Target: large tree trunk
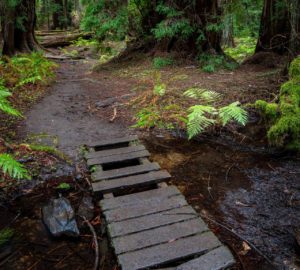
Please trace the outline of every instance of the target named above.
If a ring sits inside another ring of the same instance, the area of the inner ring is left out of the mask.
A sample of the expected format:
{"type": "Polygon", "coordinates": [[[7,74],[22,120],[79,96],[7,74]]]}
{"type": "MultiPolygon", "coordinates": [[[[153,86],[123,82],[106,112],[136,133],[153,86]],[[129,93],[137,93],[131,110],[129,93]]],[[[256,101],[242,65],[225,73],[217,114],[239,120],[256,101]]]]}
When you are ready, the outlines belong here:
{"type": "Polygon", "coordinates": [[[299,40],[300,18],[299,20],[300,7],[299,0],[291,0],[281,1],[281,5],[278,5],[278,1],[274,0],[265,0],[264,5],[261,21],[261,24],[258,42],[256,48],[256,52],[265,51],[273,52],[281,54],[288,53],[296,54],[300,52],[299,44],[299,40]]]}
{"type": "Polygon", "coordinates": [[[175,51],[186,52],[191,55],[194,55],[203,52],[222,53],[221,42],[222,33],[218,26],[220,21],[221,10],[219,4],[220,0],[213,0],[209,1],[205,0],[188,1],[176,0],[171,1],[165,0],[162,4],[178,11],[180,15],[172,17],[168,17],[166,14],[160,13],[157,10],[158,1],[150,1],[146,7],[142,7],[140,10],[142,17],[142,34],[138,40],[147,38],[151,43],[156,39],[154,48],[155,50],[168,51],[175,51]],[[182,38],[181,33],[176,33],[171,37],[168,36],[164,38],[157,39],[153,33],[153,29],[162,23],[167,27],[171,27],[171,25],[183,19],[187,20],[192,30],[188,37],[182,38]]]}
{"type": "Polygon", "coordinates": [[[22,0],[16,7],[12,8],[6,7],[5,15],[2,24],[2,30],[4,42],[3,49],[3,54],[11,56],[17,52],[23,52],[27,53],[41,48],[36,40],[34,32],[34,28],[36,23],[35,4],[35,0],[22,0]],[[17,23],[17,16],[24,18],[21,28],[17,23]]]}
{"type": "Polygon", "coordinates": [[[53,12],[52,17],[53,22],[52,29],[55,29],[53,30],[60,28],[58,29],[63,29],[63,1],[61,0],[54,0],[55,7],[55,11],[53,12]]]}

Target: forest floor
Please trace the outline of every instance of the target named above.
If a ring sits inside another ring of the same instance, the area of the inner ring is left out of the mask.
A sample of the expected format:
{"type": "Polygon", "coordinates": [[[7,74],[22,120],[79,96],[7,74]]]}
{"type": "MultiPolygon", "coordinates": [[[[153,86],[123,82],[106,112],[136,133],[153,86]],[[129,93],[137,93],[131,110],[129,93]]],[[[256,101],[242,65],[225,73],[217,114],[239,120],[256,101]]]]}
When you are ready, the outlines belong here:
{"type": "MultiPolygon", "coordinates": [[[[195,209],[205,216],[210,227],[233,252],[239,264],[233,269],[297,269],[297,260],[295,230],[299,228],[300,216],[300,185],[299,181],[300,161],[297,156],[279,152],[266,146],[265,131],[256,114],[251,112],[249,124],[244,128],[217,129],[211,134],[206,134],[193,141],[187,141],[181,132],[170,132],[162,129],[146,130],[135,130],[129,127],[135,122],[135,108],[131,106],[130,100],[153,85],[153,76],[154,70],[150,56],[138,55],[125,61],[103,65],[99,68],[96,60],[89,58],[85,50],[81,50],[84,59],[70,59],[59,61],[56,82],[48,89],[47,94],[28,111],[18,130],[19,139],[36,138],[40,143],[55,144],[77,164],[81,162],[80,146],[95,140],[137,133],[148,147],[152,155],[151,159],[158,162],[173,175],[171,182],[181,190],[195,209]],[[257,249],[250,247],[245,240],[253,244],[257,249]]],[[[22,212],[13,226],[16,231],[22,232],[22,237],[15,243],[13,255],[2,266],[6,269],[85,269],[93,263],[93,254],[90,248],[91,239],[87,231],[80,241],[67,239],[55,240],[49,237],[41,222],[39,208],[58,192],[51,188],[54,182],[72,182],[70,174],[63,173],[59,176],[48,179],[45,185],[39,186],[29,193],[16,201],[14,207],[22,212]]],[[[251,103],[258,99],[274,99],[281,81],[280,70],[256,65],[246,65],[232,71],[221,70],[211,74],[204,73],[191,62],[161,69],[161,80],[167,83],[169,91],[182,91],[189,87],[196,86],[224,93],[223,104],[238,100],[244,103],[251,103]]],[[[107,252],[104,237],[101,242],[102,269],[108,270],[117,269],[112,254],[107,252]]],[[[76,210],[84,193],[78,188],[66,194],[76,210]]],[[[8,220],[13,219],[13,215],[7,211],[1,214],[8,220]]],[[[101,231],[101,222],[94,222],[97,231],[101,231]]],[[[96,214],[100,214],[97,207],[96,214]]]]}

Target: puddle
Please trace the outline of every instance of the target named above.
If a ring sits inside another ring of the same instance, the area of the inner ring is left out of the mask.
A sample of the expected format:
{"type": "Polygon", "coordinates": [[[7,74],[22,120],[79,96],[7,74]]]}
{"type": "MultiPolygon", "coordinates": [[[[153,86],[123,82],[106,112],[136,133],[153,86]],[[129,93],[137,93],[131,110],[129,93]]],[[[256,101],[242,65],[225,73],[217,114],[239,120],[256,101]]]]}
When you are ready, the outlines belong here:
{"type": "Polygon", "coordinates": [[[173,177],[171,182],[178,186],[193,206],[200,212],[206,211],[213,220],[220,222],[236,232],[240,236],[252,244],[266,257],[272,261],[273,267],[253,249],[246,251],[242,240],[223,228],[210,222],[211,229],[232,249],[239,263],[238,269],[265,269],[297,269],[297,263],[298,257],[296,251],[295,231],[300,225],[300,161],[295,158],[282,157],[263,153],[262,149],[256,151],[241,147],[227,146],[205,141],[199,142],[190,142],[178,139],[171,139],[167,140],[151,136],[145,139],[148,148],[152,154],[152,159],[161,164],[162,168],[169,170],[173,177]]]}

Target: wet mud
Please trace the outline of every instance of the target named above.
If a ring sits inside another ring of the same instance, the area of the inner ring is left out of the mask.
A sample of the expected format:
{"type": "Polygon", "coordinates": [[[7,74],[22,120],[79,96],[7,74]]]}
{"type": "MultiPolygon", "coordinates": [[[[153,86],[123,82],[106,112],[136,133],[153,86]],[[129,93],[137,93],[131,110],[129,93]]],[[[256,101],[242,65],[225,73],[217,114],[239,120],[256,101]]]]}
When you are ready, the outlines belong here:
{"type": "Polygon", "coordinates": [[[236,147],[225,145],[226,139],[221,144],[203,139],[197,142],[189,142],[185,140],[160,138],[153,136],[144,138],[152,155],[152,159],[160,163],[162,167],[170,171],[173,177],[171,182],[179,187],[192,205],[203,215],[208,217],[207,221],[213,230],[218,234],[222,241],[230,247],[239,261],[238,269],[299,269],[299,257],[297,253],[296,232],[300,225],[300,160],[295,156],[269,154],[267,148],[264,154],[261,148],[257,151],[241,146],[236,147]],[[255,246],[249,248],[247,241],[255,246]],[[225,225],[225,229],[214,222],[225,225]],[[235,235],[229,231],[234,229],[235,235]]]}

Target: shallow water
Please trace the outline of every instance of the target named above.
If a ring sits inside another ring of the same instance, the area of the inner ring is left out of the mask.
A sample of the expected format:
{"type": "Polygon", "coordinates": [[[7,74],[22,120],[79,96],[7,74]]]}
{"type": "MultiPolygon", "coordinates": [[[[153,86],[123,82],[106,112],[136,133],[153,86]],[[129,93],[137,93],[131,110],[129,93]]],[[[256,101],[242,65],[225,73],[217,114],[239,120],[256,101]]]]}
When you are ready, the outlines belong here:
{"type": "Polygon", "coordinates": [[[239,269],[268,269],[297,269],[297,261],[299,257],[296,252],[295,230],[300,227],[300,161],[294,156],[290,157],[270,154],[262,149],[258,151],[252,150],[247,147],[220,144],[207,141],[189,142],[185,140],[152,137],[144,139],[152,155],[152,159],[160,163],[162,167],[169,170],[173,177],[172,182],[179,187],[193,206],[201,212],[206,212],[214,220],[220,222],[236,232],[241,238],[235,236],[231,233],[212,223],[211,227],[219,236],[233,251],[240,262],[239,269]],[[273,265],[269,264],[266,259],[259,255],[255,250],[243,251],[243,239],[249,241],[267,258],[271,261],[273,265]]]}

